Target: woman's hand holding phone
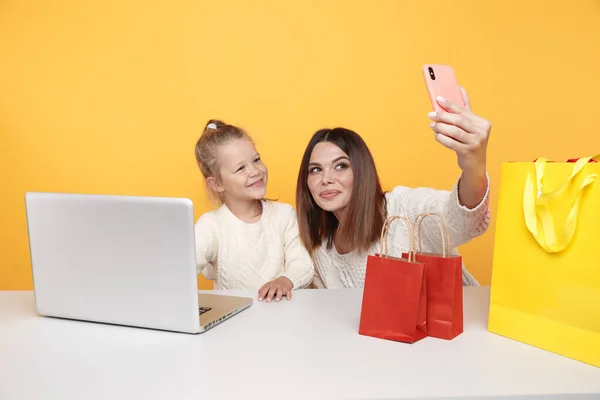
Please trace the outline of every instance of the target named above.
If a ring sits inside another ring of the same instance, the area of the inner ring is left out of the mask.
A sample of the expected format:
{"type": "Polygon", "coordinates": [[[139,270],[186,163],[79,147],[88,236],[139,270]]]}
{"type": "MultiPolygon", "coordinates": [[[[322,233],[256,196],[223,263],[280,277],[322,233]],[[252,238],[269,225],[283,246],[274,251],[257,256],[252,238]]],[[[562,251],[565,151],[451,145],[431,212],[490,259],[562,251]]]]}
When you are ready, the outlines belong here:
{"type": "Polygon", "coordinates": [[[485,188],[487,184],[486,171],[486,164],[487,146],[491,129],[491,122],[473,113],[466,90],[462,87],[455,86],[452,75],[450,80],[437,85],[445,90],[436,90],[434,85],[427,85],[430,96],[437,106],[427,116],[432,120],[430,127],[434,131],[435,139],[444,146],[452,150],[457,154],[458,164],[463,173],[459,187],[459,195],[463,204],[468,207],[475,207],[479,202],[485,193],[485,188]],[[462,104],[457,104],[456,95],[454,101],[444,96],[444,92],[451,93],[454,89],[460,92],[462,104]]]}
{"type": "Polygon", "coordinates": [[[460,88],[465,103],[464,107],[456,104],[440,96],[435,99],[441,107],[441,111],[432,111],[428,115],[432,121],[430,127],[434,132],[436,140],[446,147],[456,152],[459,166],[463,172],[478,175],[485,175],[487,146],[492,124],[487,120],[474,114],[471,109],[467,93],[464,88],[460,88]]]}

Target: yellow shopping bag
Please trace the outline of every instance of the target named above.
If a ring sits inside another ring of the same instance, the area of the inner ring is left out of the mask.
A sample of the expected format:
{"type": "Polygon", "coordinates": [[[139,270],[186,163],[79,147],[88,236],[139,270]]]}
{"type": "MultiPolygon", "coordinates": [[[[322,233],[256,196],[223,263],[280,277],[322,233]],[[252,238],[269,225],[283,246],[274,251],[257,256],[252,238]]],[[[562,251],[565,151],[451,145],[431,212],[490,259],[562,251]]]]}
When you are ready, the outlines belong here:
{"type": "Polygon", "coordinates": [[[491,332],[590,364],[600,367],[600,164],[589,157],[572,162],[549,162],[543,158],[532,162],[507,162],[502,165],[499,199],[494,248],[489,321],[488,328],[491,332]]]}

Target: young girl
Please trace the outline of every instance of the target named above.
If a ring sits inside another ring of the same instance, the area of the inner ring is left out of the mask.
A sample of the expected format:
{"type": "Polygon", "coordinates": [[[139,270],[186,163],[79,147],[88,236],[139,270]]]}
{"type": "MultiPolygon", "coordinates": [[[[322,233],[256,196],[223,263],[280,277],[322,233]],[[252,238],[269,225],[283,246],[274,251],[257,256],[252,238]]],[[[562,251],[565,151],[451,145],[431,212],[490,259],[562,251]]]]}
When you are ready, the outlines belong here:
{"type": "Polygon", "coordinates": [[[289,301],[293,290],[305,287],[312,281],[314,270],[310,257],[300,241],[296,213],[292,206],[284,203],[265,200],[268,172],[259,155],[251,138],[241,128],[216,120],[210,120],[195,147],[196,159],[207,184],[208,193],[221,205],[218,209],[206,213],[199,218],[195,226],[197,262],[197,270],[207,278],[215,281],[215,289],[257,289],[259,301],[265,300],[270,302],[273,298],[279,302],[284,295],[289,301]]]}

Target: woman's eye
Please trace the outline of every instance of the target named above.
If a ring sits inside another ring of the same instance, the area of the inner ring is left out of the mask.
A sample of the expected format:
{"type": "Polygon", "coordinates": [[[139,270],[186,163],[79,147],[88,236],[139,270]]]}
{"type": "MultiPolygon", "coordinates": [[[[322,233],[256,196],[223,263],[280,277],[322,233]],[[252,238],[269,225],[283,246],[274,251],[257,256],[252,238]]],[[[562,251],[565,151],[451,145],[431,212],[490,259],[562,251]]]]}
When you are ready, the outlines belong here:
{"type": "Polygon", "coordinates": [[[321,171],[322,170],[318,167],[314,167],[310,169],[309,168],[309,173],[317,173],[321,171]]]}
{"type": "Polygon", "coordinates": [[[344,169],[348,168],[348,165],[344,163],[339,163],[341,164],[336,165],[336,169],[344,169]]]}

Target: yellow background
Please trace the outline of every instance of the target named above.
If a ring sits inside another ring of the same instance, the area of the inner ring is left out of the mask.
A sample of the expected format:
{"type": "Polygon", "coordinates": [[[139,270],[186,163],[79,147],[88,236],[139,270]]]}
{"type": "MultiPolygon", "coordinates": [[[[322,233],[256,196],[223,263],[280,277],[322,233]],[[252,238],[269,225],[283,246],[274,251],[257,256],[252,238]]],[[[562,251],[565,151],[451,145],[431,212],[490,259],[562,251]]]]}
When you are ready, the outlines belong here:
{"type": "MultiPolygon", "coordinates": [[[[220,1],[170,2],[122,0],[54,1],[4,0],[0,5],[0,289],[28,289],[32,288],[23,197],[26,191],[45,191],[190,197],[194,202],[196,217],[210,208],[193,154],[194,143],[208,118],[218,118],[245,127],[254,137],[270,171],[269,195],[294,204],[295,181],[301,154],[312,132],[322,127],[345,126],[364,136],[375,157],[385,189],[399,184],[450,189],[459,174],[454,154],[433,140],[426,115],[430,108],[420,70],[422,63],[450,63],[470,95],[474,111],[493,121],[488,161],[492,185],[492,217],[496,215],[500,162],[507,160],[531,160],[542,155],[554,159],[593,155],[600,150],[600,131],[597,119],[600,91],[600,4],[599,0],[557,1],[346,1],[220,1]]],[[[484,285],[490,281],[494,223],[483,237],[460,248],[467,266],[484,285]]],[[[212,286],[200,279],[201,288],[212,286]]]]}

